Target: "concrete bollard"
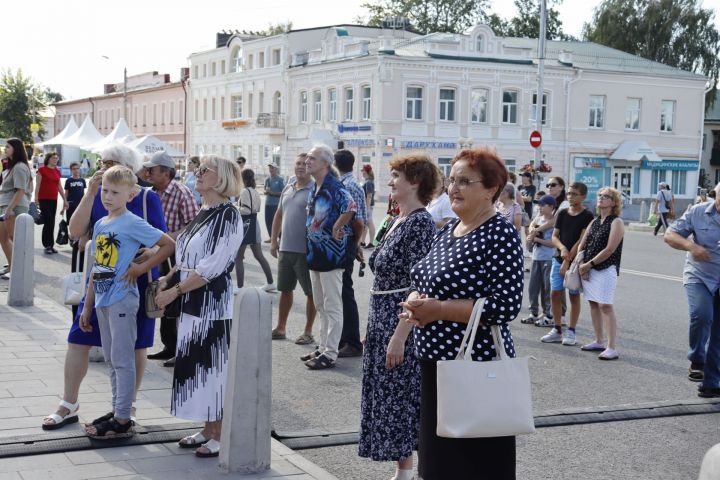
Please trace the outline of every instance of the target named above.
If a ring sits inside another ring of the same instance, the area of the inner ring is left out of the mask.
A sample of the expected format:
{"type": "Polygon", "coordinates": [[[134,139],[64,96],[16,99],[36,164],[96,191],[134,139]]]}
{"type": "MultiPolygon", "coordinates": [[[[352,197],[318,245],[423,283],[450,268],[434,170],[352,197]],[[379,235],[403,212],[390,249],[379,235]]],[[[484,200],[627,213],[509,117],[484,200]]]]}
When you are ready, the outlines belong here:
{"type": "Polygon", "coordinates": [[[220,468],[227,473],[258,473],[269,469],[271,462],[271,370],[272,358],[271,351],[272,308],[270,295],[256,287],[245,287],[238,291],[235,298],[229,358],[228,380],[225,394],[219,462],[220,468]]]}
{"type": "Polygon", "coordinates": [[[15,228],[13,242],[11,267],[8,297],[8,306],[32,306],[34,301],[34,220],[30,215],[26,214],[19,214],[15,221],[15,228]]]}
{"type": "Polygon", "coordinates": [[[646,223],[648,215],[646,214],[647,208],[647,206],[646,201],[642,200],[640,206],[640,210],[638,222],[642,223],[646,223]]]}

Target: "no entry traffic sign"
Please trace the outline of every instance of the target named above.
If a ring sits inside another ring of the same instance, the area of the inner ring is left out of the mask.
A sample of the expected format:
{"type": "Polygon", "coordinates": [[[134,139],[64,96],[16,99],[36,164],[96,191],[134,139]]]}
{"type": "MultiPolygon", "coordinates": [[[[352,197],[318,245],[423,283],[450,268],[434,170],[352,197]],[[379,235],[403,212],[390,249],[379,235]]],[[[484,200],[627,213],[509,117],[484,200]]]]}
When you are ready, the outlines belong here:
{"type": "Polygon", "coordinates": [[[542,143],[542,136],[540,132],[536,130],[531,133],[529,138],[530,142],[530,145],[534,148],[538,148],[542,143]]]}

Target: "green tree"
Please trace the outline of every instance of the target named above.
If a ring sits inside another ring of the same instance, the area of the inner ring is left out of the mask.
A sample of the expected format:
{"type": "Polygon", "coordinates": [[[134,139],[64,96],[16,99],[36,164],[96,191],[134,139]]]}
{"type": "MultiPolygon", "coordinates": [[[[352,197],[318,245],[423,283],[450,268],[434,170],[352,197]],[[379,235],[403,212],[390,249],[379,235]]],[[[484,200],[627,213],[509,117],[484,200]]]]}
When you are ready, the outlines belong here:
{"type": "Polygon", "coordinates": [[[489,0],[379,0],[375,3],[368,3],[362,4],[363,8],[367,9],[370,16],[364,23],[370,26],[380,26],[385,18],[392,17],[407,17],[413,29],[425,34],[436,32],[462,33],[479,22],[486,18],[486,14],[489,4],[489,0]]]}
{"type": "Polygon", "coordinates": [[[258,33],[264,36],[272,36],[277,35],[288,32],[292,29],[293,25],[293,21],[288,21],[284,23],[279,21],[277,24],[268,23],[268,28],[263,31],[258,33]]]}
{"type": "MultiPolygon", "coordinates": [[[[583,34],[585,39],[598,43],[674,67],[701,74],[709,78],[712,85],[716,85],[719,77],[720,65],[720,34],[714,24],[714,12],[710,9],[703,9],[699,0],[604,0],[595,10],[591,22],[584,25],[583,34]]],[[[706,107],[712,105],[716,95],[716,88],[711,88],[706,97],[706,107]]]]}
{"type": "MultiPolygon", "coordinates": [[[[496,32],[496,34],[512,37],[517,37],[538,38],[540,34],[540,2],[537,0],[513,0],[517,10],[517,15],[505,23],[506,30],[502,33],[496,32]]],[[[569,40],[573,38],[562,31],[562,23],[559,17],[559,12],[553,7],[562,3],[562,0],[548,0],[546,13],[547,17],[546,28],[546,39],[551,40],[569,40]]]]}
{"type": "Polygon", "coordinates": [[[17,137],[28,143],[33,141],[30,130],[31,123],[40,123],[40,139],[46,134],[43,125],[44,120],[39,114],[50,102],[63,100],[62,95],[47,88],[34,83],[31,78],[23,75],[22,70],[18,69],[14,74],[12,70],[6,70],[0,73],[0,138],[17,137]]]}

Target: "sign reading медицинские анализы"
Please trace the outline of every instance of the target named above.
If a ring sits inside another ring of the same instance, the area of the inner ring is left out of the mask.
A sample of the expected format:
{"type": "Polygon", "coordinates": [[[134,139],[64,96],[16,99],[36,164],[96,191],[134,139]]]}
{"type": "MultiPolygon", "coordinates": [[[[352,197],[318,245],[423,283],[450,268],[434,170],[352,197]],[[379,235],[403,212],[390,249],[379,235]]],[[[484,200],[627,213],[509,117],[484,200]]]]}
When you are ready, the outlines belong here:
{"type": "Polygon", "coordinates": [[[642,160],[641,169],[663,170],[697,170],[699,167],[699,160],[666,160],[664,159],[659,162],[654,162],[646,160],[642,160]]]}

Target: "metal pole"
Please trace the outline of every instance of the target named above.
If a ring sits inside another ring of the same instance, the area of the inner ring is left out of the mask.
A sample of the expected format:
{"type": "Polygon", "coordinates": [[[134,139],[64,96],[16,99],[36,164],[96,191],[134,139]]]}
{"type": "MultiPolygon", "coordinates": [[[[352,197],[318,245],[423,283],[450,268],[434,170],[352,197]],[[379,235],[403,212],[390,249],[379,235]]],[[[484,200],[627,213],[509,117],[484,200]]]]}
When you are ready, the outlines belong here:
{"type": "Polygon", "coordinates": [[[123,116],[126,122],[130,123],[129,122],[127,115],[127,69],[125,66],[124,71],[123,92],[123,116]]]}
{"type": "MultiPolygon", "coordinates": [[[[540,0],[540,25],[538,49],[538,76],[537,85],[536,108],[535,114],[536,130],[542,134],[542,111],[544,87],[544,68],[546,32],[546,0],[540,0]]],[[[542,145],[535,149],[535,155],[534,159],[535,167],[538,168],[542,157],[542,145]]]]}

